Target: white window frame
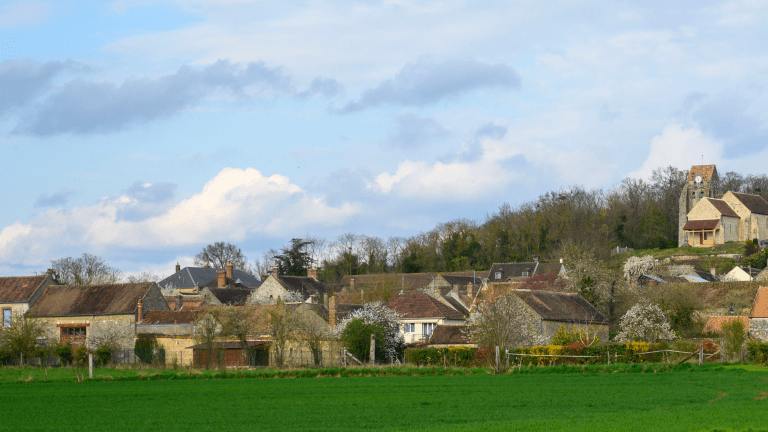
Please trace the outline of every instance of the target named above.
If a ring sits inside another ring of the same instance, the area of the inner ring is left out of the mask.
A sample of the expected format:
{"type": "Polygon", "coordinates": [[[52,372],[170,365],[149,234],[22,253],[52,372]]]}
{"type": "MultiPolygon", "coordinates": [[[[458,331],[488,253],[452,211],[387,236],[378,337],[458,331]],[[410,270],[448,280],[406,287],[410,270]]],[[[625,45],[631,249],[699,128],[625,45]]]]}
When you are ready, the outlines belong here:
{"type": "Polygon", "coordinates": [[[3,319],[2,326],[5,327],[9,327],[11,323],[12,317],[12,309],[8,308],[3,308],[2,311],[3,315],[3,319]]]}
{"type": "Polygon", "coordinates": [[[433,333],[436,326],[436,323],[422,323],[422,333],[425,337],[429,336],[433,333]]]}
{"type": "Polygon", "coordinates": [[[502,276],[502,273],[500,272],[496,272],[495,275],[496,277],[495,278],[496,280],[500,280],[502,276]]]}
{"type": "Polygon", "coordinates": [[[528,271],[524,271],[523,273],[522,271],[522,277],[529,277],[529,273],[528,271]]]}
{"type": "Polygon", "coordinates": [[[404,323],[404,333],[409,334],[415,333],[415,323],[404,323]]]}

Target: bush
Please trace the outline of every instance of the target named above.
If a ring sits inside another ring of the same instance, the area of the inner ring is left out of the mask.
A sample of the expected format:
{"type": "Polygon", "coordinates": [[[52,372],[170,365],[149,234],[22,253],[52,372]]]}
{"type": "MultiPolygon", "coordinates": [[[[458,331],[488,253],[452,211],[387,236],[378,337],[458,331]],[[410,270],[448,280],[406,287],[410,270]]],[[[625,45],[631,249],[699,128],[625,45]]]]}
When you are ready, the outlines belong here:
{"type": "Polygon", "coordinates": [[[746,339],[746,335],[744,329],[744,325],[742,321],[738,319],[732,321],[721,326],[721,333],[724,340],[724,348],[728,355],[732,356],[741,355],[743,345],[746,339]]]}
{"type": "Polygon", "coordinates": [[[474,356],[478,348],[457,347],[443,348],[426,347],[424,348],[409,348],[405,350],[405,361],[418,366],[435,365],[439,365],[461,367],[472,367],[483,363],[477,363],[474,356]]]}
{"type": "Polygon", "coordinates": [[[60,345],[54,349],[54,353],[58,356],[60,364],[61,366],[71,365],[73,361],[73,347],[69,344],[64,345],[60,345]]]}
{"type": "Polygon", "coordinates": [[[747,342],[748,358],[752,363],[761,364],[765,364],[768,360],[768,343],[762,343],[756,340],[752,339],[747,342]]]}
{"type": "Polygon", "coordinates": [[[73,363],[81,366],[87,364],[87,350],[85,346],[79,346],[74,349],[73,358],[73,363]]]}
{"type": "Polygon", "coordinates": [[[105,346],[101,346],[95,350],[94,356],[95,354],[96,365],[103,366],[107,364],[111,361],[111,355],[112,353],[110,348],[105,346]]]}
{"type": "Polygon", "coordinates": [[[135,355],[138,357],[141,362],[147,364],[151,364],[154,356],[154,352],[157,347],[157,342],[155,338],[151,336],[147,335],[139,335],[136,340],[134,350],[135,355]]]}
{"type": "Polygon", "coordinates": [[[381,362],[385,357],[386,352],[384,342],[386,336],[384,326],[375,323],[367,324],[361,319],[354,319],[348,323],[342,334],[341,338],[346,348],[356,357],[364,362],[370,361],[370,340],[371,334],[375,334],[376,340],[375,353],[377,361],[381,362]]]}

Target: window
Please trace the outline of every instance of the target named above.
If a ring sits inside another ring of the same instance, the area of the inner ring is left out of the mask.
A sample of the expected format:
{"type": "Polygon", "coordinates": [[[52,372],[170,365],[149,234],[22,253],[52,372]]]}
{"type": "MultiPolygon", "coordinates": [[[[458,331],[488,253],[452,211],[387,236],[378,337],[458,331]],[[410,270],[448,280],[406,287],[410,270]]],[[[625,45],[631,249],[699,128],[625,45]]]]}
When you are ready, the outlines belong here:
{"type": "Polygon", "coordinates": [[[430,336],[433,332],[436,325],[435,323],[423,323],[422,326],[422,332],[425,337],[430,336]]]}
{"type": "Polygon", "coordinates": [[[502,273],[500,272],[496,272],[495,277],[496,275],[495,279],[500,280],[502,276],[501,277],[502,273]]]}
{"type": "Polygon", "coordinates": [[[85,343],[87,335],[87,325],[77,324],[72,325],[68,325],[60,328],[60,341],[63,343],[72,343],[76,344],[85,343]]]}
{"type": "Polygon", "coordinates": [[[522,277],[529,277],[529,273],[528,271],[524,271],[523,273],[522,271],[522,277]]]}
{"type": "Polygon", "coordinates": [[[10,309],[4,309],[2,310],[3,314],[3,326],[5,327],[9,327],[11,323],[12,310],[10,309]]]}
{"type": "Polygon", "coordinates": [[[702,190],[699,195],[700,197],[704,197],[704,193],[702,190]]]}
{"type": "Polygon", "coordinates": [[[696,197],[696,193],[695,191],[691,193],[692,198],[695,198],[696,197]]]}
{"type": "Polygon", "coordinates": [[[404,332],[407,333],[415,333],[415,323],[405,323],[404,326],[404,332]]]}

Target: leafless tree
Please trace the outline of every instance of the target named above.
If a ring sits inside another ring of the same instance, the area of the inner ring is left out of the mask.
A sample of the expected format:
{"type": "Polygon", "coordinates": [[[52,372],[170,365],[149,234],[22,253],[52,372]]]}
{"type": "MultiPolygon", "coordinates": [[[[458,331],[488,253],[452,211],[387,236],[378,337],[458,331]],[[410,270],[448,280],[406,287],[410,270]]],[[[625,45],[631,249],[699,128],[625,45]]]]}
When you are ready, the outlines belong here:
{"type": "Polygon", "coordinates": [[[207,264],[217,268],[225,268],[227,263],[232,263],[235,268],[242,269],[247,267],[247,260],[240,248],[232,244],[223,242],[216,242],[205,247],[194,258],[195,265],[202,266],[207,264]]]}
{"type": "Polygon", "coordinates": [[[127,275],[124,279],[126,283],[134,283],[153,282],[158,282],[161,278],[157,275],[147,271],[145,271],[135,275],[127,275]]]}
{"type": "Polygon", "coordinates": [[[196,322],[194,330],[194,338],[197,344],[204,348],[206,355],[205,363],[206,369],[210,369],[213,356],[218,353],[215,347],[215,343],[222,333],[221,331],[222,327],[220,322],[221,318],[221,311],[217,309],[210,309],[196,322]]]}
{"type": "Polygon", "coordinates": [[[282,368],[284,364],[285,356],[285,348],[288,340],[292,338],[300,324],[300,320],[295,308],[287,305],[280,300],[273,306],[264,310],[269,327],[276,366],[282,368]]]}
{"type": "Polygon", "coordinates": [[[258,327],[258,317],[255,313],[253,308],[242,306],[235,307],[232,306],[223,308],[222,315],[222,333],[237,338],[241,346],[243,364],[248,365],[248,338],[252,336],[258,327]]]}
{"type": "Polygon", "coordinates": [[[85,253],[80,257],[76,258],[68,257],[50,261],[58,282],[68,285],[109,284],[119,282],[122,273],[117,269],[108,265],[101,257],[91,254],[85,253]]]}

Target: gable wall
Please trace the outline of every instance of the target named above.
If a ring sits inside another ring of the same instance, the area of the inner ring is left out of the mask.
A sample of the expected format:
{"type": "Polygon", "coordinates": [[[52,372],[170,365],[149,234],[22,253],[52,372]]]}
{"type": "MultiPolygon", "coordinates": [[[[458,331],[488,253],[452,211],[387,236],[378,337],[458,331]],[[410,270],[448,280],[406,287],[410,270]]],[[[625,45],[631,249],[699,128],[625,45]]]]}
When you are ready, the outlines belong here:
{"type": "Polygon", "coordinates": [[[255,290],[251,296],[248,304],[252,305],[265,304],[275,304],[278,298],[285,298],[287,292],[283,286],[272,276],[269,276],[262,284],[262,285],[255,290]]]}

